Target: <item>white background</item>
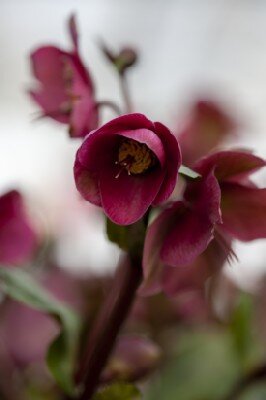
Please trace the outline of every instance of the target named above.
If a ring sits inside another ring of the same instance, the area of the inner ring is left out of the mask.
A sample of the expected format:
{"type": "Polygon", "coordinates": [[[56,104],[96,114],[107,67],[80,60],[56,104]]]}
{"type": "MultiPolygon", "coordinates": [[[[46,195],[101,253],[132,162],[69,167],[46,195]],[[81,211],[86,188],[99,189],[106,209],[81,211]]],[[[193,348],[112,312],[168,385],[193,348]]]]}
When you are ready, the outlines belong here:
{"type": "MultiPolygon", "coordinates": [[[[29,70],[28,56],[30,51],[43,44],[51,43],[67,48],[70,44],[66,31],[66,21],[71,12],[76,12],[79,25],[82,54],[89,66],[96,83],[98,99],[119,99],[118,85],[115,74],[105,62],[97,46],[97,39],[101,38],[115,48],[127,43],[134,46],[140,51],[140,63],[130,76],[130,83],[136,110],[144,113],[152,119],[161,121],[173,128],[177,127],[186,111],[188,104],[203,93],[223,101],[225,105],[241,123],[239,143],[254,149],[258,155],[266,156],[266,0],[86,0],[1,0],[0,7],[0,164],[0,192],[12,187],[18,187],[25,193],[37,216],[49,231],[57,233],[60,237],[59,260],[68,266],[98,270],[103,265],[112,269],[117,259],[117,250],[112,246],[106,244],[100,218],[89,205],[79,201],[73,182],[72,165],[78,141],[69,141],[65,127],[50,121],[32,122],[37,108],[27,99],[26,90],[32,83],[29,70]]],[[[230,267],[231,272],[240,282],[250,282],[250,277],[266,268],[266,249],[264,241],[257,241],[251,244],[236,246],[240,262],[230,267]]],[[[259,183],[266,185],[266,172],[259,175],[259,183]]]]}

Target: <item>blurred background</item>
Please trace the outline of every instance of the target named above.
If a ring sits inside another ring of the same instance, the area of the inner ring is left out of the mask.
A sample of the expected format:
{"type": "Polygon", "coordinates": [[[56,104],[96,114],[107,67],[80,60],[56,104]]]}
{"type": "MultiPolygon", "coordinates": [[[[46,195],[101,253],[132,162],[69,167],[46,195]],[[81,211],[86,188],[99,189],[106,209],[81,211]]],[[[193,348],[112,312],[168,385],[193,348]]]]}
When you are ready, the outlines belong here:
{"type": "MultiPolygon", "coordinates": [[[[53,44],[69,49],[69,40],[66,30],[66,21],[72,11],[76,13],[80,34],[81,53],[90,70],[95,81],[97,99],[121,102],[116,74],[106,62],[97,45],[99,39],[103,39],[110,46],[117,50],[121,45],[132,45],[140,54],[138,66],[129,73],[129,83],[136,111],[142,112],[152,119],[161,121],[174,130],[183,124],[193,103],[201,97],[220,102],[224,108],[239,124],[239,133],[235,146],[252,148],[259,156],[266,157],[266,2],[262,0],[130,0],[20,0],[1,0],[0,11],[0,38],[1,44],[0,79],[0,192],[16,187],[26,195],[32,212],[41,229],[58,236],[57,257],[60,265],[84,271],[89,268],[96,272],[103,268],[112,272],[117,262],[119,251],[105,240],[103,219],[96,209],[80,199],[76,191],[72,174],[73,159],[80,140],[70,140],[66,132],[66,127],[51,120],[35,120],[39,110],[29,99],[26,92],[32,85],[29,64],[29,53],[38,46],[45,44],[53,44]]],[[[228,273],[242,285],[250,287],[266,268],[266,250],[265,241],[257,241],[250,244],[237,244],[236,251],[240,261],[227,268],[228,273]]],[[[265,171],[256,176],[258,184],[265,185],[266,176],[265,171]]],[[[112,115],[106,114],[105,120],[112,115]]]]}

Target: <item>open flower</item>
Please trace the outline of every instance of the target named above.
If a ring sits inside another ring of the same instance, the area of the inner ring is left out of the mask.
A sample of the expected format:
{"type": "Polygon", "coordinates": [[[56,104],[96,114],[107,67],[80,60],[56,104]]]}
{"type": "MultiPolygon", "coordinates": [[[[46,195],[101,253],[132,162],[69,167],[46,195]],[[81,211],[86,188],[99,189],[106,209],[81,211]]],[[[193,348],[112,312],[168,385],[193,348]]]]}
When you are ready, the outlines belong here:
{"type": "MultiPolygon", "coordinates": [[[[266,189],[261,189],[249,180],[249,175],[265,165],[265,161],[248,152],[234,151],[221,151],[213,154],[199,161],[194,167],[205,179],[214,173],[221,192],[221,213],[222,219],[213,220],[212,241],[208,247],[201,246],[202,242],[195,234],[199,231],[194,227],[196,215],[195,210],[191,209],[187,214],[193,216],[186,220],[186,227],[190,233],[191,237],[187,236],[185,230],[178,229],[182,223],[182,216],[178,218],[179,202],[170,209],[165,211],[150,225],[146,239],[144,255],[144,271],[147,283],[144,292],[148,293],[162,288],[168,294],[173,295],[182,290],[202,287],[207,278],[219,270],[227,259],[231,257],[233,253],[231,247],[233,237],[243,241],[248,241],[266,237],[266,189]],[[156,251],[161,263],[154,261],[156,251]],[[176,268],[185,264],[186,268],[176,268]],[[176,223],[170,224],[176,217],[176,223]],[[185,236],[181,236],[184,230],[185,236]],[[189,262],[183,262],[189,258],[189,262]],[[192,251],[189,246],[193,246],[192,251]],[[186,242],[188,237],[188,246],[186,242]]],[[[205,202],[207,214],[214,215],[209,207],[210,197],[206,191],[205,202]]],[[[203,210],[197,209],[199,219],[203,210]]],[[[187,193],[186,189],[184,197],[186,202],[187,193]]],[[[189,191],[193,182],[188,185],[189,191]]]]}
{"type": "Polygon", "coordinates": [[[181,162],[179,147],[175,137],[165,126],[158,122],[153,123],[141,114],[130,114],[116,118],[88,135],[77,152],[74,170],[75,180],[77,188],[83,197],[92,203],[102,207],[109,218],[114,222],[121,225],[131,224],[140,219],[151,205],[156,205],[166,200],[174,189],[176,182],[178,169],[181,162]]]}
{"type": "Polygon", "coordinates": [[[69,134],[73,137],[83,137],[91,130],[96,128],[98,123],[98,112],[94,97],[94,89],[92,81],[88,72],[81,60],[78,50],[78,36],[74,16],[71,16],[69,23],[69,30],[73,46],[73,50],[69,52],[54,46],[49,45],[40,47],[31,54],[31,62],[32,72],[34,76],[39,82],[39,88],[30,91],[31,98],[40,106],[43,111],[43,116],[50,117],[59,122],[69,125],[69,134]]]}
{"type": "Polygon", "coordinates": [[[183,163],[190,166],[197,160],[207,154],[216,147],[225,141],[229,136],[233,134],[236,128],[236,124],[232,118],[224,112],[223,108],[218,103],[208,100],[199,100],[194,105],[189,119],[183,129],[177,135],[180,145],[182,153],[183,163]]]}
{"type": "Polygon", "coordinates": [[[5,194],[0,197],[0,264],[5,265],[20,265],[27,262],[32,258],[37,246],[37,235],[33,228],[25,211],[22,196],[17,191],[13,190],[5,194]]]}

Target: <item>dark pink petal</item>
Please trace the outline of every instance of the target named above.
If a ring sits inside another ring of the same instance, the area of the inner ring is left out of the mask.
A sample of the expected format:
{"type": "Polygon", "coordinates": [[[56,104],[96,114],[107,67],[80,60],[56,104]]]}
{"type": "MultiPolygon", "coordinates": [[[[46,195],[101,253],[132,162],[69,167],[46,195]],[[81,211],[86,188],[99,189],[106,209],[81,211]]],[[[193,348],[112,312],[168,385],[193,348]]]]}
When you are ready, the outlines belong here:
{"type": "Polygon", "coordinates": [[[98,180],[94,173],[85,168],[80,162],[79,162],[77,158],[74,165],[74,173],[76,186],[78,190],[84,199],[96,205],[101,206],[101,200],[98,185],[98,180]]]}
{"type": "Polygon", "coordinates": [[[117,134],[134,140],[138,142],[146,144],[149,149],[155,154],[159,161],[162,167],[163,165],[164,167],[165,159],[165,153],[163,145],[160,139],[155,133],[150,130],[146,129],[136,129],[134,130],[128,130],[120,132],[117,133],[117,134]]]}
{"type": "Polygon", "coordinates": [[[234,183],[223,183],[221,187],[222,193],[222,200],[221,204],[223,219],[223,223],[222,228],[229,232],[233,236],[242,241],[248,241],[260,238],[266,238],[266,189],[262,189],[251,187],[242,186],[242,185],[234,183]]]}
{"type": "Polygon", "coordinates": [[[145,239],[143,257],[143,270],[144,280],[140,290],[140,294],[145,296],[154,294],[160,291],[161,287],[161,275],[163,267],[163,264],[160,258],[160,253],[162,245],[167,234],[172,229],[179,217],[179,213],[181,215],[185,212],[185,208],[182,202],[177,202],[174,207],[171,207],[162,212],[148,227],[145,239]]]}
{"type": "Polygon", "coordinates": [[[89,170],[95,173],[99,174],[102,169],[107,169],[111,168],[113,171],[113,175],[116,176],[118,167],[115,163],[118,156],[119,137],[116,135],[107,133],[103,134],[98,130],[94,131],[87,135],[77,153],[77,158],[80,163],[89,170]]]}
{"type": "Polygon", "coordinates": [[[173,296],[181,292],[193,290],[202,288],[208,278],[220,270],[226,261],[227,255],[223,248],[215,238],[211,242],[205,251],[201,254],[190,264],[183,268],[177,268],[169,266],[164,266],[162,277],[162,287],[164,292],[169,296],[173,296]]]}
{"type": "Polygon", "coordinates": [[[248,175],[265,166],[266,165],[266,161],[254,155],[249,152],[237,151],[222,151],[213,154],[204,158],[195,164],[194,168],[204,176],[209,170],[215,169],[215,175],[218,181],[230,180],[232,179],[242,181],[240,180],[246,179],[248,175]]]}
{"type": "Polygon", "coordinates": [[[233,134],[235,129],[235,123],[224,111],[218,104],[212,101],[205,100],[201,100],[195,103],[189,120],[183,130],[178,135],[178,139],[182,152],[183,161],[185,165],[191,166],[195,161],[209,153],[214,148],[221,144],[228,136],[233,134]]]}
{"type": "Polygon", "coordinates": [[[85,97],[81,100],[78,100],[75,105],[71,114],[69,132],[71,137],[84,137],[90,132],[98,126],[98,112],[95,104],[90,97],[85,97]]]}
{"type": "Polygon", "coordinates": [[[153,131],[154,131],[154,124],[142,114],[138,113],[133,113],[131,114],[123,115],[116,118],[110,121],[104,125],[100,128],[98,130],[99,133],[114,133],[116,134],[120,132],[121,133],[124,131],[139,129],[147,129],[153,131]]]}
{"type": "Polygon", "coordinates": [[[198,181],[190,184],[185,192],[184,198],[191,204],[186,207],[184,212],[180,214],[180,207],[178,204],[177,212],[178,216],[173,227],[166,236],[160,253],[162,261],[167,265],[176,266],[184,266],[190,263],[201,253],[206,249],[213,236],[213,225],[221,220],[220,209],[220,191],[218,183],[216,179],[211,172],[207,177],[198,181]]]}
{"type": "Polygon", "coordinates": [[[99,183],[102,200],[102,205],[106,213],[111,220],[117,224],[122,225],[128,225],[134,223],[144,215],[157,194],[162,182],[164,174],[162,170],[158,168],[138,177],[131,175],[129,176],[125,170],[121,172],[118,178],[116,178],[115,170],[111,168],[107,168],[102,170],[102,171],[99,183]]]}
{"type": "Polygon", "coordinates": [[[24,209],[23,199],[17,191],[11,191],[0,197],[0,263],[6,265],[20,265],[27,262],[32,258],[37,246],[37,236],[31,225],[28,217],[24,209]]]}
{"type": "Polygon", "coordinates": [[[220,211],[221,192],[220,187],[217,180],[212,171],[209,174],[201,179],[196,180],[187,185],[187,187],[184,193],[184,199],[191,204],[193,209],[199,214],[206,214],[212,223],[221,223],[221,209],[220,211]]]}
{"type": "Polygon", "coordinates": [[[175,266],[185,266],[192,262],[195,258],[205,250],[213,237],[213,225],[208,218],[206,214],[202,216],[195,211],[187,212],[179,218],[171,232],[166,236],[160,255],[163,262],[168,265],[175,266]]]}
{"type": "Polygon", "coordinates": [[[174,135],[162,124],[158,122],[155,122],[155,131],[161,140],[163,144],[166,157],[165,173],[165,177],[159,192],[153,202],[153,206],[159,204],[168,199],[172,193],[175,187],[177,178],[178,170],[181,164],[181,155],[179,146],[177,141],[174,135]]]}
{"type": "Polygon", "coordinates": [[[30,91],[29,93],[32,99],[42,108],[44,117],[47,116],[52,118],[61,123],[69,123],[70,115],[68,111],[69,105],[69,101],[67,96],[65,92],[59,88],[51,88],[47,89],[43,88],[36,91],[30,91]]]}
{"type": "Polygon", "coordinates": [[[36,79],[40,81],[44,86],[63,87],[64,85],[64,81],[62,72],[64,67],[64,63],[67,56],[65,52],[54,46],[43,46],[30,54],[32,71],[36,79]]]}

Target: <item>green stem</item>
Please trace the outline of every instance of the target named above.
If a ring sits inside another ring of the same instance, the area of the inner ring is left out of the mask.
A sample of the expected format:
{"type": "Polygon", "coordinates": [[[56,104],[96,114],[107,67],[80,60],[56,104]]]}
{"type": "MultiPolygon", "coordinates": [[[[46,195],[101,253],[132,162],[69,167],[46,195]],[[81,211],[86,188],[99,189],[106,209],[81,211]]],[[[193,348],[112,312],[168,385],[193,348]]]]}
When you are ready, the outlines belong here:
{"type": "Polygon", "coordinates": [[[120,88],[122,96],[124,101],[125,107],[125,111],[126,113],[130,113],[133,112],[133,108],[132,103],[130,96],[130,93],[128,84],[126,74],[125,72],[119,72],[119,76],[120,88]]]}

